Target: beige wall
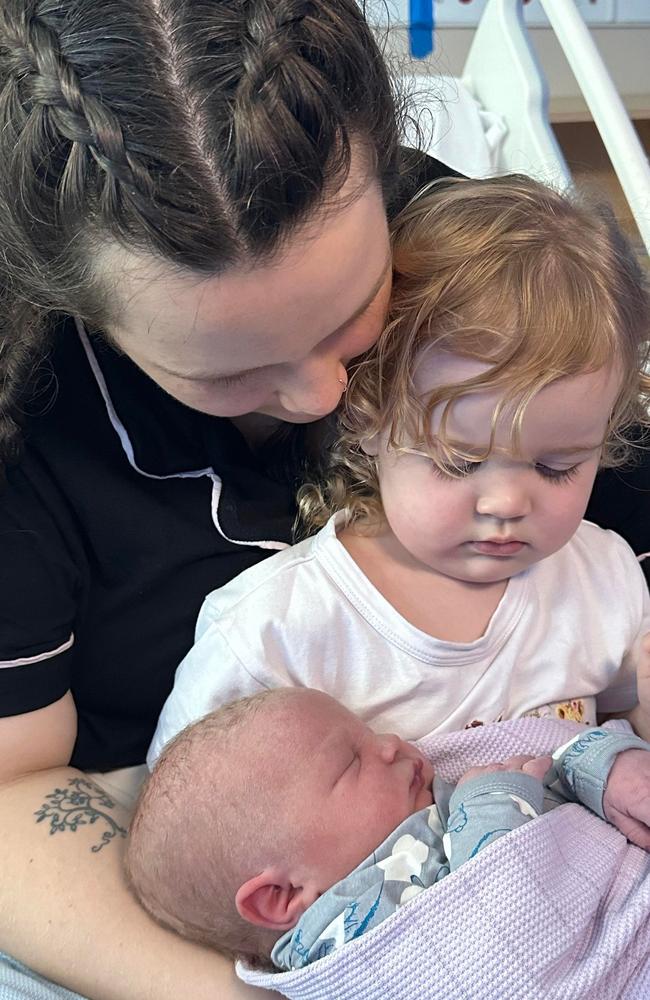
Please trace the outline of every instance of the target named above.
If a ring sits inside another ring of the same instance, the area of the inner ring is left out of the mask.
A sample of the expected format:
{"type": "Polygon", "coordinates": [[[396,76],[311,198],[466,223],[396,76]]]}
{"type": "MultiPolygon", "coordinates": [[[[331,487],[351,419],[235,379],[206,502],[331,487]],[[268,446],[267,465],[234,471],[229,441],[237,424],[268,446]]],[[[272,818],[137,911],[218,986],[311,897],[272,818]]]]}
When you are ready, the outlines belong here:
{"type": "MultiPolygon", "coordinates": [[[[650,118],[650,71],[649,67],[650,39],[650,27],[623,27],[592,28],[592,33],[617,88],[629,112],[633,117],[650,118]]],[[[569,66],[550,28],[530,28],[530,35],[549,84],[551,117],[553,121],[574,121],[588,119],[587,110],[569,66]]],[[[465,59],[473,38],[473,29],[440,27],[436,34],[436,51],[430,60],[413,62],[410,66],[416,73],[435,72],[457,76],[461,74],[465,59]]],[[[400,62],[408,61],[408,42],[406,32],[398,27],[389,31],[389,49],[400,62]]]]}

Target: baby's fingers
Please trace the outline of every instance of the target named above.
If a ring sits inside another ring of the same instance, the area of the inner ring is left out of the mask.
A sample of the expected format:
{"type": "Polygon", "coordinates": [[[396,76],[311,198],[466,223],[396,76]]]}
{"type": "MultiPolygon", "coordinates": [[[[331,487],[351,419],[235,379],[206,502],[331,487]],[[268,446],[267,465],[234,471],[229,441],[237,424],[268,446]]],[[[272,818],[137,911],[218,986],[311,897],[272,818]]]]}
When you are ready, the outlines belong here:
{"type": "Polygon", "coordinates": [[[460,784],[482,775],[501,772],[525,772],[541,781],[552,763],[552,759],[548,756],[537,758],[530,755],[515,755],[502,762],[476,766],[467,771],[457,784],[460,784]]]}
{"type": "Polygon", "coordinates": [[[481,765],[477,765],[469,769],[458,781],[458,786],[477,777],[487,774],[499,772],[504,770],[504,765],[500,763],[490,763],[492,764],[481,765]]]}
{"type": "Polygon", "coordinates": [[[537,759],[531,755],[522,755],[513,756],[505,760],[502,766],[503,770],[510,771],[522,771],[527,768],[528,765],[532,765],[537,759]]]}
{"type": "Polygon", "coordinates": [[[650,828],[644,823],[633,817],[620,815],[617,821],[616,825],[629,841],[634,844],[647,851],[650,851],[650,828]]]}
{"type": "Polygon", "coordinates": [[[530,775],[540,781],[543,780],[547,772],[552,765],[553,761],[551,756],[544,756],[535,758],[524,764],[522,769],[525,773],[530,775]]]}

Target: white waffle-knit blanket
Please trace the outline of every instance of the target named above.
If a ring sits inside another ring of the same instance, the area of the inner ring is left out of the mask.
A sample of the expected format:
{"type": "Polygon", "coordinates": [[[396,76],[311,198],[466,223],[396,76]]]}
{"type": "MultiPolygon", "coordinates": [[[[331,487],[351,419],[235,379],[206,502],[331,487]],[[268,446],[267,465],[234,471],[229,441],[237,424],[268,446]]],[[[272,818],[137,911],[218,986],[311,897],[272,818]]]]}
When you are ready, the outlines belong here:
{"type": "MultiPolygon", "coordinates": [[[[570,804],[558,808],[496,841],[464,866],[413,899],[374,930],[302,970],[283,973],[257,973],[239,964],[238,973],[247,983],[278,990],[292,1000],[579,1000],[650,1000],[650,855],[629,844],[619,832],[580,806],[570,804]]],[[[470,766],[504,759],[515,753],[543,754],[554,750],[582,728],[572,723],[545,719],[521,719],[421,740],[420,744],[445,780],[456,781],[470,766]]]]}

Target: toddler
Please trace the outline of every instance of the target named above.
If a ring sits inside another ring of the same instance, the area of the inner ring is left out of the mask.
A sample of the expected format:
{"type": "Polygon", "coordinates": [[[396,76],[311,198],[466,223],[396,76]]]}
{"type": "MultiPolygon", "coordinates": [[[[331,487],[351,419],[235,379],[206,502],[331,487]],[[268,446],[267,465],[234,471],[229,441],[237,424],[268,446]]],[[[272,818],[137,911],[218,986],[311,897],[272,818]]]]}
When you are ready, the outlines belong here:
{"type": "Polygon", "coordinates": [[[582,520],[597,470],[629,458],[630,440],[647,421],[649,304],[642,274],[607,210],[586,208],[532,180],[518,176],[484,180],[447,180],[418,198],[398,217],[394,229],[394,285],[387,325],[377,345],[353,367],[337,440],[328,454],[321,482],[301,495],[303,518],[315,535],[257,565],[206,598],[199,617],[195,645],[180,666],[148,755],[151,766],[167,741],[194,719],[233,699],[287,684],[326,690],[378,731],[395,730],[407,738],[527,715],[556,715],[595,725],[598,713],[628,713],[641,736],[650,736],[650,727],[637,703],[636,673],[644,682],[650,672],[644,641],[650,611],[647,587],[634,554],[621,537],[582,520]]]}
{"type": "Polygon", "coordinates": [[[417,748],[392,735],[377,735],[333,698],[315,690],[294,688],[271,691],[231,704],[189,727],[166,748],[140,798],[130,832],[126,861],[130,882],[151,915],[176,931],[252,963],[288,969],[304,966],[373,928],[402,905],[499,838],[561,801],[581,801],[644,847],[650,848],[650,746],[635,736],[588,729],[550,757],[513,757],[503,763],[472,768],[454,788],[433,777],[433,768],[417,748]]]}

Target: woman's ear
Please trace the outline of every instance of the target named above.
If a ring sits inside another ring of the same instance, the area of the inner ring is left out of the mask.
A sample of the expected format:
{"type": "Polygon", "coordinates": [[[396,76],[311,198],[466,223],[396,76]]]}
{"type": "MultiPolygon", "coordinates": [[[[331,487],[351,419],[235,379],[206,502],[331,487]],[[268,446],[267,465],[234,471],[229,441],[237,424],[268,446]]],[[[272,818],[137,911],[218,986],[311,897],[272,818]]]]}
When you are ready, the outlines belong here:
{"type": "Polygon", "coordinates": [[[304,912],[318,897],[319,893],[301,886],[297,887],[292,884],[289,878],[273,870],[267,870],[246,881],[236,893],[235,902],[239,915],[249,923],[277,931],[293,928],[304,912]]]}

